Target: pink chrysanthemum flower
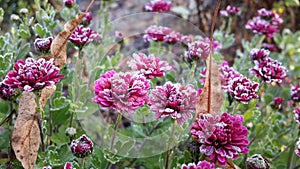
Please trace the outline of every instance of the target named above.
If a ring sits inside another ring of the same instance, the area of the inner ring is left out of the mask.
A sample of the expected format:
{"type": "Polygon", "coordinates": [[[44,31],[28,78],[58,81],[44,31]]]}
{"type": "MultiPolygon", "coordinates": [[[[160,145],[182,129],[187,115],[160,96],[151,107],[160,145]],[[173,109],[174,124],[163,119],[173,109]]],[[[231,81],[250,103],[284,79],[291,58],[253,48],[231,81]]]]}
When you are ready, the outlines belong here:
{"type": "Polygon", "coordinates": [[[70,147],[71,151],[75,157],[83,158],[91,154],[92,154],[93,150],[93,144],[92,140],[85,135],[83,135],[77,139],[72,141],[70,147]]]}
{"type": "Polygon", "coordinates": [[[164,42],[171,43],[169,44],[174,44],[181,41],[181,39],[183,35],[181,33],[174,31],[172,31],[172,32],[168,34],[165,36],[164,37],[164,42]]]}
{"type": "Polygon", "coordinates": [[[145,35],[143,37],[145,42],[155,41],[160,42],[164,42],[164,37],[172,32],[172,29],[167,27],[160,26],[154,25],[150,26],[145,30],[145,35]]]}
{"type": "Polygon", "coordinates": [[[155,112],[155,116],[156,118],[167,117],[169,116],[177,120],[178,124],[181,124],[194,116],[190,113],[195,111],[195,106],[197,94],[197,92],[192,85],[188,85],[185,87],[178,83],[174,84],[170,83],[172,82],[168,82],[161,86],[157,86],[156,89],[155,89],[151,91],[149,104],[152,111],[155,112]]]}
{"type": "Polygon", "coordinates": [[[10,100],[11,99],[15,96],[17,95],[17,90],[15,88],[11,88],[7,85],[2,82],[0,82],[0,99],[6,100],[10,100]]]}
{"type": "Polygon", "coordinates": [[[66,162],[65,165],[60,169],[73,169],[72,163],[70,162],[66,162]]]}
{"type": "Polygon", "coordinates": [[[100,76],[100,77],[95,83],[94,91],[94,95],[93,101],[101,105],[99,106],[112,108],[121,112],[133,113],[137,108],[144,105],[148,100],[148,91],[150,87],[150,83],[144,76],[131,74],[132,73],[122,73],[124,72],[116,73],[114,71],[110,71],[100,76]]]}
{"type": "Polygon", "coordinates": [[[263,60],[258,62],[258,61],[253,62],[255,63],[255,64],[254,68],[250,69],[250,72],[257,77],[261,78],[264,82],[269,83],[275,82],[279,84],[279,86],[286,77],[287,70],[283,65],[282,67],[281,63],[276,60],[271,59],[271,58],[268,57],[263,60]]]}
{"type": "Polygon", "coordinates": [[[47,37],[49,38],[36,38],[34,42],[34,46],[37,51],[44,53],[48,53],[50,50],[53,39],[52,37],[47,37]]]}
{"type": "Polygon", "coordinates": [[[267,21],[259,17],[254,17],[253,19],[248,21],[246,25],[246,29],[249,29],[253,31],[254,33],[263,34],[270,38],[274,37],[275,35],[275,33],[279,32],[278,26],[277,25],[273,25],[271,24],[267,21]]]}
{"type": "Polygon", "coordinates": [[[300,100],[300,87],[298,84],[294,86],[291,86],[290,93],[291,99],[296,102],[299,102],[300,100]]]}
{"type": "Polygon", "coordinates": [[[220,15],[225,17],[237,15],[240,11],[241,10],[237,7],[228,5],[226,8],[226,10],[220,10],[220,15]]]}
{"type": "Polygon", "coordinates": [[[101,35],[100,35],[96,32],[91,29],[92,28],[87,28],[82,25],[79,25],[73,32],[69,39],[73,44],[80,48],[81,48],[88,43],[89,43],[95,40],[100,40],[102,39],[101,35]]]}
{"type": "Polygon", "coordinates": [[[241,76],[242,76],[241,74],[236,71],[231,67],[228,64],[228,62],[224,61],[223,62],[219,67],[220,74],[221,80],[222,89],[224,92],[228,92],[232,80],[241,76]]]}
{"type": "Polygon", "coordinates": [[[270,51],[265,49],[259,49],[255,48],[250,51],[250,56],[251,60],[255,60],[260,61],[266,59],[268,56],[269,58],[270,51]]]}
{"type": "Polygon", "coordinates": [[[271,10],[266,10],[265,8],[261,8],[263,9],[258,10],[258,15],[262,18],[266,20],[271,21],[272,24],[275,25],[279,25],[283,23],[283,21],[281,17],[276,13],[275,13],[271,10]]]}
{"type": "Polygon", "coordinates": [[[152,0],[152,1],[146,4],[145,7],[146,11],[157,12],[169,12],[171,10],[172,4],[171,2],[164,0],[152,0]]]}
{"type": "Polygon", "coordinates": [[[63,0],[64,5],[68,7],[73,7],[71,6],[75,5],[76,1],[74,0],[63,0]]]}
{"type": "Polygon", "coordinates": [[[170,71],[172,67],[165,61],[161,61],[160,58],[156,57],[152,54],[148,56],[143,53],[139,53],[137,54],[133,54],[133,59],[127,62],[129,66],[132,70],[138,71],[142,74],[147,78],[152,79],[156,77],[161,77],[165,75],[165,72],[170,71]]]}
{"type": "Polygon", "coordinates": [[[194,139],[202,144],[200,147],[200,152],[209,157],[211,163],[216,163],[221,166],[226,166],[226,159],[235,159],[238,157],[238,153],[242,153],[246,154],[249,151],[247,147],[249,142],[247,138],[248,131],[247,127],[243,126],[242,124],[244,120],[242,116],[237,114],[233,116],[227,113],[223,113],[222,115],[213,116],[210,114],[203,114],[198,118],[195,121],[191,127],[190,130],[194,139]]]}
{"type": "Polygon", "coordinates": [[[293,110],[295,116],[295,120],[299,125],[299,129],[300,127],[300,108],[296,107],[295,106],[294,112],[293,110]]]}
{"type": "Polygon", "coordinates": [[[115,40],[118,42],[120,42],[124,40],[124,34],[122,32],[116,31],[115,32],[115,40]]]}
{"type": "Polygon", "coordinates": [[[277,48],[275,44],[269,43],[263,43],[263,48],[272,52],[276,52],[277,50],[277,48]]]}
{"type": "Polygon", "coordinates": [[[184,45],[188,46],[187,45],[192,42],[192,38],[186,35],[184,35],[181,37],[181,41],[184,45]]]}
{"type": "Polygon", "coordinates": [[[197,165],[194,163],[189,163],[188,165],[184,164],[181,166],[181,169],[215,169],[215,167],[214,163],[211,163],[205,160],[201,161],[199,161],[197,165]]]}
{"type": "Polygon", "coordinates": [[[228,89],[228,92],[238,101],[244,104],[248,104],[248,103],[250,100],[258,98],[258,95],[255,93],[257,92],[259,88],[259,84],[255,82],[253,82],[247,78],[242,76],[235,78],[231,81],[230,82],[228,89]]]}
{"type": "Polygon", "coordinates": [[[300,137],[296,143],[296,147],[295,152],[298,157],[300,157],[300,137]]]}
{"type": "Polygon", "coordinates": [[[47,61],[43,58],[36,60],[32,58],[28,58],[24,61],[22,60],[18,60],[14,65],[14,70],[10,71],[7,75],[3,82],[5,84],[11,88],[17,88],[21,89],[25,91],[31,91],[41,89],[46,86],[50,86],[56,83],[62,78],[64,78],[64,75],[60,74],[59,75],[60,70],[59,68],[55,66],[53,59],[47,61]]]}
{"type": "MultiPolygon", "coordinates": [[[[210,50],[210,42],[209,38],[203,38],[201,39],[188,44],[188,49],[185,53],[185,58],[186,56],[187,61],[199,60],[200,59],[207,60],[205,59],[209,56],[210,50]]],[[[222,45],[216,41],[213,40],[212,44],[212,48],[214,52],[222,47],[222,45]]]]}

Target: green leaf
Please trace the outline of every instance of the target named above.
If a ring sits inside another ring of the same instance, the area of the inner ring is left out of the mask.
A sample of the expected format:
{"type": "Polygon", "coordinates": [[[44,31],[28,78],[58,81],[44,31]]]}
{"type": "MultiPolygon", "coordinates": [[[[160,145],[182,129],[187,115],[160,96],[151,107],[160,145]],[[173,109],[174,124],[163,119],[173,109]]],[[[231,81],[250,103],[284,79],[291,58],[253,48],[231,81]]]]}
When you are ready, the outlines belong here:
{"type": "Polygon", "coordinates": [[[4,11],[1,7],[0,10],[0,23],[3,21],[4,11]]]}
{"type": "Polygon", "coordinates": [[[70,100],[69,100],[64,97],[59,97],[61,98],[55,98],[53,101],[53,108],[52,106],[50,110],[52,113],[52,117],[53,125],[61,124],[65,122],[69,117],[69,115],[70,115],[68,111],[70,107],[70,100]]]}
{"type": "Polygon", "coordinates": [[[287,5],[288,7],[291,6],[291,7],[296,6],[300,6],[299,0],[285,0],[286,7],[287,5]]]}
{"type": "Polygon", "coordinates": [[[22,46],[18,52],[18,57],[16,58],[21,59],[22,59],[29,53],[30,47],[30,43],[26,43],[23,47],[22,46]]]}
{"type": "Polygon", "coordinates": [[[0,55],[0,77],[3,76],[5,76],[10,69],[12,65],[13,57],[13,53],[7,53],[3,56],[4,55],[0,55]]]}
{"type": "Polygon", "coordinates": [[[34,28],[35,33],[37,33],[40,37],[44,37],[45,33],[46,35],[46,31],[42,26],[42,24],[41,26],[38,22],[36,25],[35,23],[33,30],[34,28]]]}

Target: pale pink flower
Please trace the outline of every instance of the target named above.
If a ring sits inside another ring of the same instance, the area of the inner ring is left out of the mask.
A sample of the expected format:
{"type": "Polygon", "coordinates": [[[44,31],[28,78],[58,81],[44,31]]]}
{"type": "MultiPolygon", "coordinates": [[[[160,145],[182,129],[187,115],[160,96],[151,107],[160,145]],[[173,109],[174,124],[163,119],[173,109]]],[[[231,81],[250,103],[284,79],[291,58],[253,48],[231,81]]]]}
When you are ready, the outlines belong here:
{"type": "Polygon", "coordinates": [[[181,166],[181,169],[215,169],[215,167],[214,163],[211,163],[205,160],[201,161],[200,160],[197,164],[197,165],[194,163],[189,163],[188,165],[184,164],[181,166]]]}
{"type": "Polygon", "coordinates": [[[164,0],[153,0],[145,5],[145,9],[148,11],[155,12],[169,12],[171,10],[172,4],[171,2],[164,0]]]}
{"type": "Polygon", "coordinates": [[[73,32],[69,39],[73,44],[80,48],[81,48],[88,43],[89,43],[95,40],[102,40],[101,34],[100,36],[97,32],[96,32],[91,29],[92,28],[84,27],[83,25],[79,25],[73,32]]]}

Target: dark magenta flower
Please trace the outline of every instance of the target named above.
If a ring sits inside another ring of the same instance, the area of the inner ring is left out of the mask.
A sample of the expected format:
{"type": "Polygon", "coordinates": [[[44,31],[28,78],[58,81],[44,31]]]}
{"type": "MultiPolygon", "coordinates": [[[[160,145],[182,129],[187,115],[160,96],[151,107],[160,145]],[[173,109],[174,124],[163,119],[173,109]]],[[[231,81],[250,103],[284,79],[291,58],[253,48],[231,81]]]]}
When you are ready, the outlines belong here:
{"type": "Polygon", "coordinates": [[[291,99],[296,102],[299,102],[300,100],[300,87],[298,84],[294,86],[291,86],[290,93],[291,99]]]}
{"type": "Polygon", "coordinates": [[[268,56],[269,58],[270,51],[265,49],[257,49],[255,48],[250,51],[250,56],[251,60],[256,60],[258,61],[266,59],[268,56]]]}
{"type": "Polygon", "coordinates": [[[70,162],[66,162],[65,165],[60,169],[73,169],[72,163],[70,162]]]}
{"type": "Polygon", "coordinates": [[[81,24],[85,26],[88,26],[93,18],[92,15],[92,13],[91,12],[87,12],[84,18],[83,19],[81,24]]]}
{"type": "Polygon", "coordinates": [[[190,129],[193,138],[201,143],[200,150],[204,155],[208,156],[210,162],[215,163],[221,166],[226,166],[227,160],[228,159],[232,160],[238,158],[238,153],[242,153],[246,154],[249,151],[247,147],[249,143],[247,137],[248,131],[247,127],[243,126],[244,119],[242,115],[231,115],[227,113],[224,113],[221,115],[212,116],[211,114],[203,114],[198,117],[192,125],[190,129]]]}
{"type": "Polygon", "coordinates": [[[259,154],[256,154],[252,155],[253,156],[247,158],[246,163],[248,169],[270,169],[270,165],[268,160],[264,157],[259,154]]]}
{"type": "Polygon", "coordinates": [[[48,53],[50,50],[53,39],[52,37],[47,37],[49,38],[36,38],[34,42],[34,46],[37,51],[44,53],[48,53]]]}
{"type": "Polygon", "coordinates": [[[255,66],[251,69],[250,70],[251,73],[257,77],[261,78],[264,82],[269,83],[275,82],[280,85],[285,79],[286,77],[287,70],[283,65],[282,67],[281,63],[268,57],[267,57],[263,60],[259,61],[255,61],[255,66]]]}
{"type": "MultiPolygon", "coordinates": [[[[93,143],[90,138],[89,138],[85,135],[83,135],[77,139],[72,141],[70,147],[71,151],[73,154],[75,156],[79,158],[83,158],[91,154],[92,154],[93,150],[93,143]]],[[[66,163],[65,167],[67,165],[66,163]]]]}
{"type": "Polygon", "coordinates": [[[125,112],[130,114],[134,112],[137,108],[144,105],[148,100],[148,91],[150,88],[150,84],[148,80],[144,76],[140,75],[136,75],[131,73],[124,73],[122,72],[116,73],[113,71],[109,71],[102,75],[101,75],[99,79],[95,81],[94,94],[93,102],[98,103],[100,106],[112,108],[121,112],[125,112]]]}
{"type": "Polygon", "coordinates": [[[281,104],[284,102],[284,98],[282,97],[275,97],[273,100],[273,106],[276,108],[280,108],[281,104]]]}
{"type": "Polygon", "coordinates": [[[274,25],[278,25],[283,23],[283,21],[281,17],[276,13],[275,13],[271,10],[266,10],[265,8],[261,8],[263,9],[258,10],[258,14],[261,18],[271,22],[274,25]]]}
{"type": "Polygon", "coordinates": [[[100,36],[97,32],[96,32],[91,29],[92,28],[87,28],[82,25],[79,25],[73,32],[69,39],[73,44],[80,48],[81,48],[86,44],[95,40],[102,40],[101,34],[100,36]]]}
{"type": "Polygon", "coordinates": [[[298,157],[300,157],[300,137],[296,143],[296,147],[295,152],[298,157]]]}
{"type": "Polygon", "coordinates": [[[150,97],[149,95],[150,100],[149,102],[150,108],[155,114],[155,118],[167,117],[169,116],[172,118],[177,120],[178,124],[182,124],[189,119],[193,117],[191,113],[195,111],[195,106],[197,94],[197,92],[192,85],[188,85],[185,87],[178,83],[174,84],[170,82],[166,82],[163,86],[158,86],[154,89],[151,92],[150,97]]]}
{"type": "MultiPolygon", "coordinates": [[[[204,61],[209,56],[210,52],[210,39],[208,38],[201,38],[201,39],[188,44],[188,49],[185,53],[185,57],[189,62],[195,60],[203,59],[204,61]]],[[[222,48],[222,45],[216,41],[213,40],[212,43],[212,47],[213,51],[217,51],[217,50],[222,48]]]]}
{"type": "Polygon", "coordinates": [[[237,15],[240,11],[241,10],[237,7],[228,5],[226,8],[226,10],[220,10],[220,15],[225,17],[237,15]]]}
{"type": "Polygon", "coordinates": [[[156,57],[152,54],[148,56],[143,53],[137,53],[139,54],[134,53],[133,55],[133,59],[127,62],[129,67],[133,70],[138,71],[142,74],[147,78],[152,79],[156,77],[161,77],[165,75],[165,72],[169,71],[173,68],[165,61],[161,61],[160,58],[156,57]]]}
{"type": "Polygon", "coordinates": [[[155,41],[160,42],[164,42],[164,37],[172,32],[172,29],[167,27],[160,26],[154,25],[150,26],[145,30],[145,36],[144,34],[143,38],[145,42],[155,41]]]}
{"type": "Polygon", "coordinates": [[[172,4],[171,2],[164,0],[152,0],[152,1],[146,4],[145,7],[146,11],[157,12],[169,12],[171,10],[172,4]]]}
{"type": "Polygon", "coordinates": [[[59,68],[55,66],[53,59],[51,59],[47,61],[43,58],[36,60],[32,58],[28,58],[24,61],[22,60],[18,60],[14,65],[14,69],[8,73],[6,77],[3,81],[5,85],[9,86],[11,88],[17,89],[17,88],[21,89],[25,91],[31,91],[41,89],[46,86],[50,86],[58,82],[60,79],[64,78],[64,75],[60,74],[59,75],[60,70],[59,68]]]}
{"type": "Polygon", "coordinates": [[[233,79],[241,77],[242,75],[236,71],[231,67],[227,64],[229,63],[225,61],[223,61],[221,65],[219,67],[220,76],[221,80],[222,89],[224,92],[228,92],[229,88],[230,88],[231,82],[233,79]]]}
{"type": "Polygon", "coordinates": [[[259,88],[259,84],[255,82],[253,82],[247,78],[242,76],[235,78],[231,80],[228,89],[228,91],[231,95],[235,99],[240,102],[247,105],[250,100],[258,98],[258,95],[255,93],[257,92],[259,88]]]}
{"type": "Polygon", "coordinates": [[[273,25],[269,22],[259,17],[254,17],[253,19],[248,21],[246,25],[246,29],[249,29],[253,31],[254,33],[263,34],[270,38],[271,38],[275,36],[275,33],[279,32],[278,26],[277,25],[273,25]]]}
{"type": "Polygon", "coordinates": [[[65,6],[70,8],[71,7],[74,5],[75,5],[76,1],[75,3],[75,0],[63,0],[63,2],[65,6]]]}
{"type": "Polygon", "coordinates": [[[14,88],[11,88],[7,85],[2,82],[0,82],[0,99],[6,100],[10,100],[14,98],[13,97],[17,95],[18,91],[14,88]]]}
{"type": "Polygon", "coordinates": [[[188,165],[184,164],[181,166],[181,169],[215,169],[215,167],[214,163],[211,163],[205,160],[201,161],[200,160],[197,164],[197,165],[194,163],[189,163],[188,165]]]}
{"type": "Polygon", "coordinates": [[[172,32],[168,34],[165,36],[164,37],[164,42],[171,43],[169,44],[174,44],[181,41],[181,39],[183,35],[181,33],[174,31],[172,31],[172,32]]]}

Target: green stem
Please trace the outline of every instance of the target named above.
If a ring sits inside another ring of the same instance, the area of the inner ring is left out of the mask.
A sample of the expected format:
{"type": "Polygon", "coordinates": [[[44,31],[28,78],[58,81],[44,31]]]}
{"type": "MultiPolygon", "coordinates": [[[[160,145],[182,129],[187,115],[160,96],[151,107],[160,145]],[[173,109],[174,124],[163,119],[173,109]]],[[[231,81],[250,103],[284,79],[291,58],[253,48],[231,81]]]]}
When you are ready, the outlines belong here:
{"type": "Polygon", "coordinates": [[[172,140],[173,140],[173,138],[175,126],[176,121],[174,119],[173,121],[171,131],[170,138],[168,142],[168,145],[166,154],[165,169],[170,169],[171,166],[170,155],[171,148],[170,148],[172,140]]]}
{"type": "Polygon", "coordinates": [[[122,116],[119,112],[118,115],[117,120],[114,126],[114,129],[112,138],[110,147],[110,151],[113,152],[113,150],[115,139],[116,133],[119,126],[122,120],[122,116]]]}
{"type": "Polygon", "coordinates": [[[45,152],[44,135],[43,132],[43,126],[42,122],[43,124],[44,115],[44,111],[42,107],[41,106],[40,102],[41,92],[39,91],[35,93],[36,97],[35,96],[35,101],[37,105],[36,112],[36,120],[37,120],[40,131],[41,147],[42,152],[45,152]]]}

